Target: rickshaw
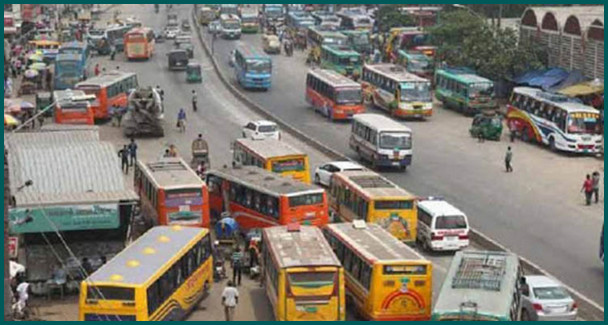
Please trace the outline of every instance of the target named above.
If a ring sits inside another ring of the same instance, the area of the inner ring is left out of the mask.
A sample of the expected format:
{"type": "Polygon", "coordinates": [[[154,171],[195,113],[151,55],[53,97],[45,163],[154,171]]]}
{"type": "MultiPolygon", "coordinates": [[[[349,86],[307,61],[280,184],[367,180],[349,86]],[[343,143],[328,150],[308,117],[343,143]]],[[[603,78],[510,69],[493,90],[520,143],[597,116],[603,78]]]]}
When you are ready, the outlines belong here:
{"type": "MultiPolygon", "coordinates": [[[[52,99],[52,94],[49,92],[38,92],[36,95],[36,108],[37,112],[39,112],[43,110],[52,104],[53,100],[52,99]]],[[[53,116],[52,115],[54,110],[50,109],[43,114],[47,117],[53,116]]]]}
{"type": "Polygon", "coordinates": [[[201,65],[197,62],[191,62],[187,65],[186,72],[186,81],[189,83],[198,83],[202,82],[202,74],[201,65]]]}
{"type": "Polygon", "coordinates": [[[486,111],[479,114],[474,117],[470,131],[471,136],[478,138],[499,141],[502,133],[503,127],[502,119],[500,115],[495,112],[491,111],[486,111]]]}
{"type": "Polygon", "coordinates": [[[193,141],[191,146],[192,152],[192,159],[190,165],[195,171],[200,163],[202,164],[204,170],[208,170],[210,166],[210,162],[209,155],[208,145],[206,141],[200,138],[193,141]]]}

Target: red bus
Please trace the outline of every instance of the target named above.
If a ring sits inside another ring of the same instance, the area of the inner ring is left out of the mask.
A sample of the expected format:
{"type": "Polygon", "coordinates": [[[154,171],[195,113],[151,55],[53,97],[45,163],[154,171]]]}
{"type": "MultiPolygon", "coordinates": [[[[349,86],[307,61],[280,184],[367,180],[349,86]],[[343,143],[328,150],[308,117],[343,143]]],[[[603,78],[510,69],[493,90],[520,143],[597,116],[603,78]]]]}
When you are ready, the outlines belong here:
{"type": "Polygon", "coordinates": [[[158,161],[148,163],[138,160],[134,168],[134,187],[141,200],[144,219],[151,222],[151,226],[160,225],[177,225],[209,228],[209,196],[206,184],[201,179],[181,158],[164,158],[158,161]]]}
{"type": "Polygon", "coordinates": [[[240,227],[246,230],[295,223],[306,225],[322,226],[328,223],[328,204],[326,194],[323,189],[281,176],[254,166],[244,166],[233,168],[224,168],[220,170],[211,170],[207,175],[207,183],[209,187],[211,217],[218,221],[222,212],[228,209],[232,218],[238,222],[240,227]]]}
{"type": "Polygon", "coordinates": [[[362,89],[360,84],[332,70],[316,69],[318,70],[310,70],[307,75],[306,100],[313,107],[315,111],[319,111],[331,120],[339,120],[350,119],[353,115],[366,112],[363,104],[362,89]]]}
{"type": "Polygon", "coordinates": [[[139,27],[138,28],[134,28],[125,34],[124,39],[124,51],[126,56],[128,60],[141,59],[148,59],[152,57],[154,52],[155,40],[154,33],[151,28],[139,27]]]}
{"type": "Polygon", "coordinates": [[[53,114],[55,123],[60,124],[75,124],[94,125],[94,113],[91,104],[97,98],[93,95],[86,95],[83,91],[75,90],[67,90],[63,91],[53,91],[53,97],[56,104],[55,105],[53,114]]]}
{"type": "Polygon", "coordinates": [[[136,73],[117,71],[111,71],[76,84],[76,89],[84,91],[87,94],[91,94],[96,96],[96,100],[92,104],[95,119],[100,119],[102,120],[110,118],[109,113],[109,108],[113,105],[120,107],[127,107],[127,94],[130,90],[139,87],[136,73]]]}

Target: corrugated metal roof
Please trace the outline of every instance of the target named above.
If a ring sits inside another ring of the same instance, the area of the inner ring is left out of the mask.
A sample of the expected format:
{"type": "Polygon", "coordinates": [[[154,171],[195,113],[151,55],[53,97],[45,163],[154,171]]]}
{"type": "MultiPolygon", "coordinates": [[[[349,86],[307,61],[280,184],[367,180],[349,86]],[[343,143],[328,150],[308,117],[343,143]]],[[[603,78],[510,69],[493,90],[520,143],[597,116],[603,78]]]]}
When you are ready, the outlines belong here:
{"type": "Polygon", "coordinates": [[[76,204],[111,202],[126,200],[130,201],[138,199],[137,195],[126,186],[122,173],[119,167],[119,161],[115,150],[111,143],[98,141],[98,133],[94,131],[52,131],[48,132],[14,133],[8,137],[9,159],[11,182],[11,189],[18,207],[39,205],[76,204]],[[33,185],[17,192],[17,187],[23,184],[28,180],[32,180],[33,185]]]}

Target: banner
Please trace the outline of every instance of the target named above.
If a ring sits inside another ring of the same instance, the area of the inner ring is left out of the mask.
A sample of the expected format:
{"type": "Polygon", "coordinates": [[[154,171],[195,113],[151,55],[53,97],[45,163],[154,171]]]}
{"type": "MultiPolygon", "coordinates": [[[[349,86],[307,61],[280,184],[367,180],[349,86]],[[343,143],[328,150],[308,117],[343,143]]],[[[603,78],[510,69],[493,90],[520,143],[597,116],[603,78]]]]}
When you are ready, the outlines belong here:
{"type": "Polygon", "coordinates": [[[49,232],[54,232],[56,228],[60,231],[88,230],[105,229],[117,229],[120,224],[118,204],[102,204],[100,205],[88,205],[62,206],[26,209],[22,208],[11,209],[9,212],[10,223],[9,228],[11,233],[15,234],[49,232]]]}

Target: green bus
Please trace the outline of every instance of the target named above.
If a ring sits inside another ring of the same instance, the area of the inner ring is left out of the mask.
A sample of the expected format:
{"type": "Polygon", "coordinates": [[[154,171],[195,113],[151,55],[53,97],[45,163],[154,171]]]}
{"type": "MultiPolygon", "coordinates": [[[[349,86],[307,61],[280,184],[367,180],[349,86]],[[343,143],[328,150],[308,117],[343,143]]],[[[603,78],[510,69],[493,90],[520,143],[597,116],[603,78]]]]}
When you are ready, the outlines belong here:
{"type": "Polygon", "coordinates": [[[352,75],[356,72],[360,77],[362,70],[362,62],[361,55],[348,46],[333,46],[325,45],[321,47],[321,68],[333,70],[345,76],[352,75]]]}
{"type": "Polygon", "coordinates": [[[340,32],[347,37],[347,45],[351,47],[356,51],[361,54],[365,53],[371,55],[373,51],[372,45],[370,39],[370,32],[366,30],[345,30],[340,32]]]}
{"type": "Polygon", "coordinates": [[[241,25],[242,33],[251,33],[256,34],[259,30],[259,23],[258,14],[256,10],[251,8],[243,8],[240,15],[241,21],[241,25]]]}
{"type": "Polygon", "coordinates": [[[347,45],[347,40],[348,40],[346,36],[338,32],[329,30],[325,30],[317,26],[315,27],[308,27],[308,37],[314,44],[318,46],[329,45],[347,45]]]}
{"type": "Polygon", "coordinates": [[[423,53],[419,51],[414,51],[398,50],[397,64],[404,66],[408,72],[412,73],[424,78],[428,79],[432,79],[433,73],[433,65],[431,60],[428,56],[423,53]]]}
{"type": "Polygon", "coordinates": [[[442,68],[436,70],[434,82],[436,98],[443,103],[444,107],[452,107],[465,114],[470,115],[474,115],[484,111],[497,109],[498,107],[494,92],[494,85],[492,81],[483,77],[479,76],[467,69],[442,68]]]}
{"type": "Polygon", "coordinates": [[[460,251],[455,254],[445,280],[437,298],[431,318],[432,321],[520,321],[521,307],[522,272],[518,257],[514,254],[505,252],[479,251],[460,251]]]}

